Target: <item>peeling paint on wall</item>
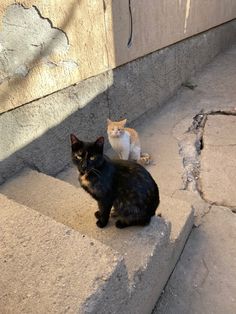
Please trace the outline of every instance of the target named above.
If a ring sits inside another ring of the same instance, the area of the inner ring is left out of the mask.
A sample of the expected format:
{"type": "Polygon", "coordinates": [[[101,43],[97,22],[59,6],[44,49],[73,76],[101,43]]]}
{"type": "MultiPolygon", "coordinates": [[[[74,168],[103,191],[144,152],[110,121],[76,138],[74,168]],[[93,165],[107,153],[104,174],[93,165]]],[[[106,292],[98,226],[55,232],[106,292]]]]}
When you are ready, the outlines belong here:
{"type": "Polygon", "coordinates": [[[53,26],[49,19],[42,17],[38,9],[34,6],[30,8],[25,8],[21,5],[15,4],[8,7],[3,18],[2,25],[2,31],[0,34],[0,83],[12,77],[25,77],[34,66],[39,62],[46,62],[50,60],[49,57],[54,54],[61,55],[65,54],[69,48],[69,42],[65,33],[61,30],[54,27],[53,26]]]}
{"type": "Polygon", "coordinates": [[[88,78],[99,74],[108,69],[108,58],[106,52],[106,42],[103,5],[101,0],[65,0],[49,1],[41,0],[37,1],[29,0],[1,0],[0,9],[0,114],[60,90],[88,78]]]}
{"type": "Polygon", "coordinates": [[[72,70],[77,67],[79,67],[79,64],[76,62],[72,60],[66,60],[58,62],[50,61],[52,60],[48,60],[46,61],[46,65],[47,65],[52,68],[55,67],[62,67],[66,68],[70,70],[72,70]]]}

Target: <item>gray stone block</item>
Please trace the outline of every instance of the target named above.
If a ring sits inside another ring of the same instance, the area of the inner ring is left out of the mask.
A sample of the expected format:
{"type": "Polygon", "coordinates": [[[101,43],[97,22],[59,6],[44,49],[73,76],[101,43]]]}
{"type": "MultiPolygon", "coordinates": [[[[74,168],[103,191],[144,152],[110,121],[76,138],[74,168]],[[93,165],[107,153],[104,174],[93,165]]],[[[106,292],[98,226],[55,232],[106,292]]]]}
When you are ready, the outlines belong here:
{"type": "MultiPolygon", "coordinates": [[[[112,313],[125,313],[149,314],[151,311],[178,259],[193,223],[193,212],[190,205],[187,203],[166,197],[162,195],[160,208],[163,218],[153,217],[150,225],[143,227],[132,227],[125,229],[117,229],[114,224],[114,219],[110,218],[109,225],[103,229],[96,228],[94,213],[97,209],[97,204],[83,189],[75,187],[67,183],[40,173],[28,170],[23,172],[18,176],[9,180],[0,187],[0,192],[22,204],[36,210],[42,214],[48,216],[61,223],[87,236],[100,242],[109,247],[123,257],[128,276],[128,289],[126,295],[126,305],[124,310],[120,309],[119,312],[110,312],[112,313]]],[[[102,302],[107,302],[104,298],[102,302]]],[[[119,308],[119,302],[116,307],[119,308]]]]}
{"type": "Polygon", "coordinates": [[[193,229],[182,255],[174,271],[171,276],[164,293],[157,304],[153,314],[170,314],[209,313],[213,313],[217,314],[226,313],[235,313],[236,270],[236,266],[235,262],[236,258],[235,250],[236,226],[236,216],[228,209],[223,207],[213,206],[210,211],[204,218],[204,222],[197,228],[193,229]]]}
{"type": "Polygon", "coordinates": [[[72,313],[122,313],[126,302],[128,285],[127,274],[123,260],[115,251],[99,242],[86,236],[35,211],[8,199],[0,194],[0,212],[1,216],[0,227],[0,251],[1,255],[0,262],[1,269],[0,276],[1,293],[0,308],[0,313],[72,313]]]}

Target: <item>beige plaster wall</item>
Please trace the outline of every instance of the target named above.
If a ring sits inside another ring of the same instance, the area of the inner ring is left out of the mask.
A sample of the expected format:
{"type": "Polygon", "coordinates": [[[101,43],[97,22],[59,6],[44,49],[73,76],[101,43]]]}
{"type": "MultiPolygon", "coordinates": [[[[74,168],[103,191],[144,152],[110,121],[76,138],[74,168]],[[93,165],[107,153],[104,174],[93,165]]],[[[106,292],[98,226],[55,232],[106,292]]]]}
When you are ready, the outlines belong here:
{"type": "MultiPolygon", "coordinates": [[[[89,77],[96,75],[104,71],[108,68],[107,61],[105,28],[104,25],[104,13],[103,2],[99,0],[41,0],[35,1],[31,0],[25,1],[17,1],[26,8],[31,8],[33,4],[37,9],[43,18],[48,18],[53,27],[63,30],[67,36],[69,44],[68,49],[50,54],[45,60],[43,53],[38,54],[34,60],[29,63],[26,58],[25,62],[30,69],[27,75],[24,77],[17,75],[6,76],[2,81],[0,85],[0,113],[49,94],[89,77]]],[[[1,0],[0,5],[0,32],[10,26],[3,23],[3,18],[6,14],[7,8],[15,2],[11,0],[1,0]]],[[[42,45],[47,46],[50,42],[45,41],[42,45]]],[[[28,33],[27,24],[26,26],[24,32],[28,33]]],[[[18,36],[16,28],[15,34],[16,40],[18,36]]],[[[30,39],[34,44],[34,37],[30,39]]],[[[18,23],[17,17],[14,24],[18,23]]],[[[4,53],[4,51],[0,51],[0,55],[4,53]]],[[[25,49],[30,48],[26,45],[25,49]]],[[[22,29],[22,26],[18,29],[22,29]]]]}
{"type": "MultiPolygon", "coordinates": [[[[27,22],[32,17],[32,22],[39,23],[38,31],[41,32],[39,19],[51,26],[52,30],[58,29],[62,31],[58,47],[47,49],[50,44],[50,40],[43,40],[42,49],[33,58],[29,58],[29,48],[26,44],[25,49],[19,50],[20,60],[18,67],[12,68],[11,61],[12,48],[7,50],[4,44],[0,47],[0,113],[9,110],[26,103],[57,91],[87,78],[93,76],[142,56],[193,35],[230,20],[236,17],[236,0],[119,0],[29,0],[16,2],[22,5],[22,12],[29,7],[27,22]],[[131,35],[131,45],[126,46],[131,35]],[[5,57],[7,57],[8,67],[6,68],[5,57]],[[132,16],[132,37],[131,34],[131,14],[132,16]],[[28,52],[24,60],[24,51],[28,52]]],[[[7,38],[10,33],[12,42],[23,32],[22,38],[27,38],[27,45],[36,47],[40,44],[34,44],[34,35],[25,36],[30,28],[28,24],[19,25],[20,18],[13,19],[15,26],[9,25],[9,19],[6,21],[6,16],[12,8],[15,1],[9,0],[1,0],[0,7],[0,43],[2,34],[7,38]],[[32,45],[28,44],[32,41],[32,45]]],[[[14,55],[13,64],[18,61],[14,55]]]]}
{"type": "Polygon", "coordinates": [[[131,0],[130,5],[132,14],[133,28],[132,40],[130,47],[126,46],[130,37],[131,31],[129,7],[129,0],[117,0],[112,1],[113,23],[113,43],[109,42],[108,47],[113,45],[114,49],[114,57],[109,60],[111,66],[114,67],[169,45],[188,37],[204,31],[230,20],[236,18],[236,0],[144,0],[131,0]]]}

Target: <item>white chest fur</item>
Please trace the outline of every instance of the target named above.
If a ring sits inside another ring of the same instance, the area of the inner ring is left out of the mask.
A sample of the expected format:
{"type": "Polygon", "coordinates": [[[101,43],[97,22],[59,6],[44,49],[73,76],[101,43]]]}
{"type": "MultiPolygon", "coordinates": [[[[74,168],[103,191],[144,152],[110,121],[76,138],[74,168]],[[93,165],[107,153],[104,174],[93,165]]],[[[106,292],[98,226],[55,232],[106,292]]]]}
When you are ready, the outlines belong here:
{"type": "Polygon", "coordinates": [[[109,137],[109,141],[112,147],[118,154],[122,159],[128,159],[130,150],[130,137],[129,133],[125,131],[120,137],[115,137],[107,136],[109,137]]]}

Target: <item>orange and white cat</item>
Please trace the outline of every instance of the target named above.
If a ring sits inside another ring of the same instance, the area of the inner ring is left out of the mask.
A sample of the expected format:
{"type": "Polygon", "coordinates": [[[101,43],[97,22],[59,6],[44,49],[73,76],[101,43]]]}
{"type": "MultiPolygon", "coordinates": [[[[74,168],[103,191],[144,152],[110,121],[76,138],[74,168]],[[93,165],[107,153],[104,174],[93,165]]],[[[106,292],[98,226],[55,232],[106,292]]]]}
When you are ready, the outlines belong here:
{"type": "Polygon", "coordinates": [[[114,151],[118,154],[120,159],[127,160],[129,159],[139,161],[142,163],[149,164],[150,158],[149,154],[141,154],[141,146],[138,134],[135,129],[125,127],[127,119],[119,121],[112,121],[109,119],[107,119],[107,128],[108,138],[111,145],[114,151]]]}

